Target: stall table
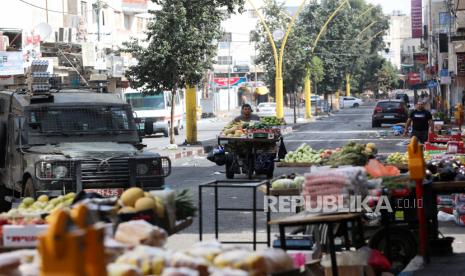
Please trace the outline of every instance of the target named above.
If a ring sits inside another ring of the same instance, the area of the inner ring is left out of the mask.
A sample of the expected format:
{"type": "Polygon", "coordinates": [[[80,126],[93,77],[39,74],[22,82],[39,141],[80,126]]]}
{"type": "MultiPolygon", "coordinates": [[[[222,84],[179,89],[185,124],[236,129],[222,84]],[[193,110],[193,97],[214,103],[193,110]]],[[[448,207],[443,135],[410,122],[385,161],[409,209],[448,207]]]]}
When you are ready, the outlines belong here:
{"type": "MultiPolygon", "coordinates": [[[[338,270],[336,258],[336,252],[334,242],[334,237],[333,228],[334,224],[346,223],[352,222],[352,223],[356,222],[359,230],[359,235],[362,240],[364,236],[362,225],[362,213],[345,213],[323,214],[317,214],[305,211],[300,213],[286,218],[270,221],[269,224],[274,225],[278,225],[279,229],[281,249],[285,250],[287,249],[286,245],[285,230],[286,227],[315,225],[326,224],[328,227],[328,235],[329,251],[331,259],[332,271],[333,276],[338,276],[338,270]]],[[[348,247],[348,233],[346,230],[345,234],[346,248],[348,247]]],[[[362,245],[365,241],[360,241],[362,245]]]]}

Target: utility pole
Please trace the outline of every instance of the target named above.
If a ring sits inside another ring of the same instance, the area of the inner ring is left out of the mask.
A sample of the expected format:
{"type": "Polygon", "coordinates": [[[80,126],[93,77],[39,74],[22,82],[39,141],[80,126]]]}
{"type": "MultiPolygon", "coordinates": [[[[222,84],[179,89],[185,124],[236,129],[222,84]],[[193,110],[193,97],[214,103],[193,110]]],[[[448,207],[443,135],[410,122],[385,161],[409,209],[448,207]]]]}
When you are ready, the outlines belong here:
{"type": "Polygon", "coordinates": [[[48,18],[49,18],[48,14],[49,16],[48,11],[48,0],[45,0],[45,4],[46,18],[47,25],[49,22],[48,18]]]}
{"type": "Polygon", "coordinates": [[[232,61],[231,52],[231,44],[232,36],[229,40],[228,38],[228,78],[227,82],[228,86],[228,91],[227,95],[228,99],[228,112],[230,109],[230,79],[231,65],[232,61]]]}

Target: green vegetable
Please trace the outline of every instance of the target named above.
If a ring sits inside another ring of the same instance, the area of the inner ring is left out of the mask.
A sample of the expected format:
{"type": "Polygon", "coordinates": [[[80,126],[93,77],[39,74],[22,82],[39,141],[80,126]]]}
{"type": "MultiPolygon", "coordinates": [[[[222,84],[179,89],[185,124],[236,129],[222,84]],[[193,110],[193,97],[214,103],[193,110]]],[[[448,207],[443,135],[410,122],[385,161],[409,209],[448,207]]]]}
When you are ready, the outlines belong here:
{"type": "Polygon", "coordinates": [[[197,210],[193,202],[193,197],[189,189],[185,189],[180,192],[180,193],[176,195],[175,201],[176,211],[176,219],[179,220],[185,219],[189,217],[193,217],[195,214],[197,210]]]}

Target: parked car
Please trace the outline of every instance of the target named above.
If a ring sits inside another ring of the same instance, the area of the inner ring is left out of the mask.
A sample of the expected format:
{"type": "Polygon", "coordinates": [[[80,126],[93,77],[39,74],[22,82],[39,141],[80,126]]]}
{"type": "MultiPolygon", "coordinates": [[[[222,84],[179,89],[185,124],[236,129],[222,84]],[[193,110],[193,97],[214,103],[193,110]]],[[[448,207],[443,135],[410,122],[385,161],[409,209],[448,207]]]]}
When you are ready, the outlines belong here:
{"type": "Polygon", "coordinates": [[[276,116],[276,103],[272,102],[259,103],[255,110],[257,115],[261,117],[269,117],[276,116]]]}
{"type": "Polygon", "coordinates": [[[403,100],[382,100],[377,103],[374,110],[372,117],[372,127],[380,127],[382,123],[402,123],[407,121],[408,117],[408,108],[403,100]]]}
{"type": "Polygon", "coordinates": [[[353,97],[349,97],[345,96],[344,97],[340,97],[340,108],[356,108],[360,106],[363,102],[361,99],[353,97]]]}

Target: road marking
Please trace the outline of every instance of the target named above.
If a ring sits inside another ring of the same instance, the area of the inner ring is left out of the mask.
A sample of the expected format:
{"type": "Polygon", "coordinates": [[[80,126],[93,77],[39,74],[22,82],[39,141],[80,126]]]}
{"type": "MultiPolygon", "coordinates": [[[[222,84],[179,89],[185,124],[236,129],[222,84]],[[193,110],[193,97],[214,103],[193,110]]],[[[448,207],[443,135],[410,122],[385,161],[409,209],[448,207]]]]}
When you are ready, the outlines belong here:
{"type": "Polygon", "coordinates": [[[374,140],[379,141],[403,141],[400,139],[396,139],[388,138],[384,139],[380,138],[356,138],[354,139],[286,139],[283,141],[288,142],[331,142],[348,141],[346,142],[355,141],[370,141],[374,140]]]}

